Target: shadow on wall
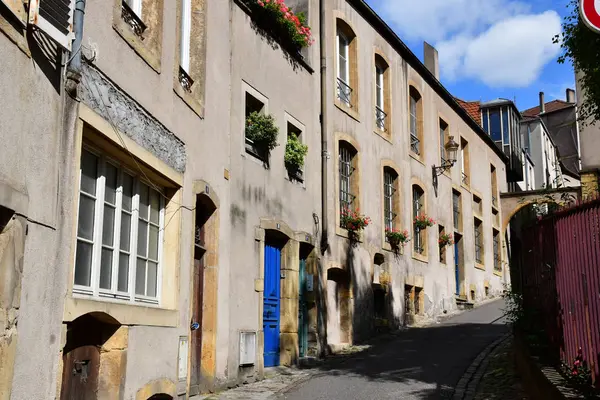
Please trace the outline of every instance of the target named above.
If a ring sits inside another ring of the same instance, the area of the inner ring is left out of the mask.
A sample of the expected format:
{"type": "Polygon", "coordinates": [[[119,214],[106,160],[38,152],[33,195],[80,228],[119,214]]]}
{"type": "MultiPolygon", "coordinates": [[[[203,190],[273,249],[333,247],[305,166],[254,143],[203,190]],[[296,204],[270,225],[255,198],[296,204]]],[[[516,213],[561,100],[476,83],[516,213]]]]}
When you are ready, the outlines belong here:
{"type": "Polygon", "coordinates": [[[357,353],[350,358],[327,362],[318,367],[321,372],[336,376],[352,376],[383,384],[390,383],[399,383],[416,388],[411,394],[417,399],[437,400],[451,394],[452,390],[474,358],[491,342],[509,332],[509,328],[502,324],[474,324],[444,324],[422,328],[411,328],[372,342],[372,346],[367,350],[357,353]]]}

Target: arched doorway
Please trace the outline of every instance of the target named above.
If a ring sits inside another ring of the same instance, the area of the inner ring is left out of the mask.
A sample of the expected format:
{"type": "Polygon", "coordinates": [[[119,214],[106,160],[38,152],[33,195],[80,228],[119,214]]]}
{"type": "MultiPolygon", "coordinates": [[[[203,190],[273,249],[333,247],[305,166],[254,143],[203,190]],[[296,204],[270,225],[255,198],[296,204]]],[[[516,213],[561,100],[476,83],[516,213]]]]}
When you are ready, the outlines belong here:
{"type": "Polygon", "coordinates": [[[209,185],[201,183],[201,192],[196,195],[196,205],[194,215],[194,243],[192,281],[192,299],[190,327],[190,386],[189,391],[191,396],[212,389],[212,379],[214,375],[215,348],[214,335],[216,328],[216,309],[217,303],[216,290],[204,291],[205,287],[216,288],[217,283],[218,223],[218,201],[209,185]],[[212,332],[211,337],[204,337],[207,332],[212,332]],[[203,351],[210,353],[203,355],[203,351]]]}
{"type": "Polygon", "coordinates": [[[92,400],[98,398],[98,384],[101,356],[100,349],[120,327],[119,322],[105,313],[91,313],[81,316],[67,324],[67,338],[63,353],[63,367],[61,387],[61,400],[92,400]]]}
{"type": "Polygon", "coordinates": [[[167,394],[156,394],[148,398],[148,400],[173,400],[173,397],[167,394]]]}
{"type": "Polygon", "coordinates": [[[340,268],[330,268],[327,272],[327,294],[328,310],[327,335],[329,344],[347,344],[351,343],[351,326],[352,318],[351,314],[350,277],[348,272],[340,268]]]}

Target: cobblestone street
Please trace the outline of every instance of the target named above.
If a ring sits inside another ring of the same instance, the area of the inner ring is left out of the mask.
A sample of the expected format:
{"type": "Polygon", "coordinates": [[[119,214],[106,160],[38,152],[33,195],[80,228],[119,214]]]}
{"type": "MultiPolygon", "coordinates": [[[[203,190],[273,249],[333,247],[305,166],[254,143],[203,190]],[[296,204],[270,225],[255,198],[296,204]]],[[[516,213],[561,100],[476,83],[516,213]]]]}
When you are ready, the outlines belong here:
{"type": "Polygon", "coordinates": [[[529,398],[524,391],[523,387],[515,367],[512,338],[503,343],[494,351],[489,356],[487,360],[488,364],[484,372],[483,377],[480,382],[475,396],[475,400],[528,400],[529,398]]]}
{"type": "MultiPolygon", "coordinates": [[[[516,400],[525,398],[519,396],[518,386],[513,386],[502,374],[513,374],[509,364],[509,341],[505,340],[491,351],[492,344],[500,341],[509,333],[502,317],[503,301],[495,301],[428,327],[406,329],[376,340],[372,344],[354,348],[354,354],[337,357],[310,369],[280,369],[276,375],[262,381],[242,386],[232,390],[199,398],[210,400],[310,400],[420,399],[452,399],[459,381],[464,381],[468,373],[468,383],[464,398],[472,399],[475,392],[470,385],[477,385],[477,379],[481,378],[479,385],[481,391],[476,399],[491,399],[516,400]],[[508,384],[509,388],[499,387],[497,383],[508,384]]],[[[269,370],[268,374],[275,374],[278,370],[269,370]]]]}

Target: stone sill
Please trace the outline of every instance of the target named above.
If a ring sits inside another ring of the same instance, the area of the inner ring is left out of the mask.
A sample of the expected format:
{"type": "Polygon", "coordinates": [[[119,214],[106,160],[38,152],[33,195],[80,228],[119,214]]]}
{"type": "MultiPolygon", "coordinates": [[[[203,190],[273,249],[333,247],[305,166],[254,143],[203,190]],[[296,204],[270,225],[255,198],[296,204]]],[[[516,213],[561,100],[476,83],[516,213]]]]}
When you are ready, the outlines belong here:
{"type": "Polygon", "coordinates": [[[337,94],[334,102],[336,107],[341,111],[358,122],[360,122],[360,114],[353,108],[349,107],[341,102],[337,97],[337,94]]]}
{"type": "Polygon", "coordinates": [[[425,165],[422,154],[420,155],[416,153],[414,153],[411,149],[409,152],[410,157],[424,166],[426,166],[425,165]]]}

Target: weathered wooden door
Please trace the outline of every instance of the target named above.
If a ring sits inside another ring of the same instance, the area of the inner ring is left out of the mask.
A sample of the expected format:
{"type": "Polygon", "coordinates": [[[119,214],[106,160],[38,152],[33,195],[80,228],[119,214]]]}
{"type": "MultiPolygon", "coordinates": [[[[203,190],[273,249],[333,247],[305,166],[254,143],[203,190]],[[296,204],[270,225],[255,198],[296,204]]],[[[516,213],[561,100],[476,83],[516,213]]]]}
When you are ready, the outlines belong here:
{"type": "Polygon", "coordinates": [[[190,396],[200,394],[201,376],[202,335],[203,286],[204,270],[204,249],[201,244],[204,239],[202,235],[202,242],[197,243],[194,257],[193,284],[193,301],[191,323],[194,330],[191,331],[190,344],[191,359],[190,382],[190,396]]]}
{"type": "Polygon", "coordinates": [[[100,354],[99,347],[94,345],[87,345],[78,347],[63,355],[63,370],[61,390],[61,400],[96,400],[97,396],[100,359],[100,354]]]}
{"type": "Polygon", "coordinates": [[[459,244],[458,239],[454,244],[454,251],[455,271],[456,293],[456,295],[460,295],[460,270],[459,249],[459,244]]]}
{"type": "Polygon", "coordinates": [[[264,293],[263,316],[264,348],[264,367],[278,366],[280,359],[280,286],[281,252],[279,248],[268,245],[265,246],[264,279],[264,293]]]}
{"type": "Polygon", "coordinates": [[[301,258],[299,268],[299,296],[298,329],[299,351],[299,356],[304,357],[306,356],[308,344],[308,314],[306,298],[307,287],[306,282],[306,260],[301,258]]]}

